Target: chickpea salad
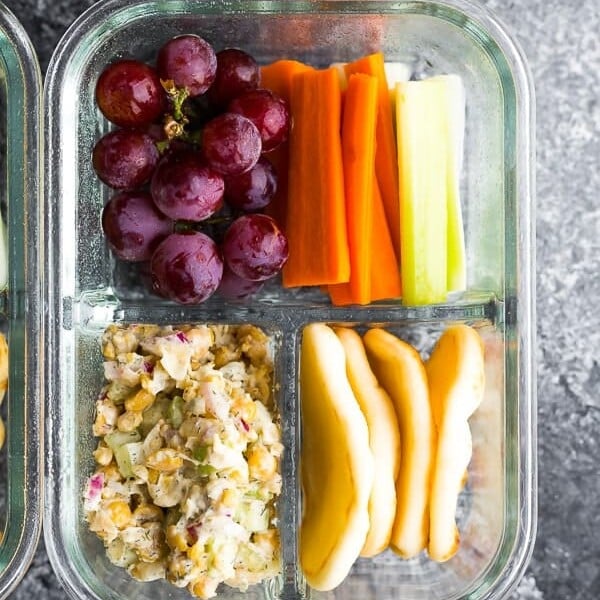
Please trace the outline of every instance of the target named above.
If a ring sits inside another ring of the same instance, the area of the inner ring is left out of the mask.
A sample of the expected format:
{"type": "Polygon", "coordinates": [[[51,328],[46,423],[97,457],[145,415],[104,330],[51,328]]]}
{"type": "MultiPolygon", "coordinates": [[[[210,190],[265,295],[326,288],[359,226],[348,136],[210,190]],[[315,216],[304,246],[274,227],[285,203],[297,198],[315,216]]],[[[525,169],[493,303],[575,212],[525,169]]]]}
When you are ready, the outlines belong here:
{"type": "Polygon", "coordinates": [[[274,403],[272,341],[262,330],[252,325],[163,327],[152,325],[110,325],[102,337],[105,383],[97,401],[93,434],[100,438],[94,456],[97,466],[84,492],[84,513],[90,529],[102,539],[111,562],[126,569],[136,580],[149,581],[165,578],[177,587],[187,587],[195,597],[212,598],[221,582],[242,590],[280,573],[276,502],[281,490],[280,459],[283,450],[277,412],[274,403]]]}

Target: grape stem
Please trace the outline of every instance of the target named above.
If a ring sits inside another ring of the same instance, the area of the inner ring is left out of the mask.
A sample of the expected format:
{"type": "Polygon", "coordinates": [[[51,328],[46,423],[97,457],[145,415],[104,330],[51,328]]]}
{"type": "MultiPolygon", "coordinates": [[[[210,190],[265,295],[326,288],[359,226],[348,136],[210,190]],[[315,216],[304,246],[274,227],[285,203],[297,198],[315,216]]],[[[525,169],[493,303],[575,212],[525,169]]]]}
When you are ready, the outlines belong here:
{"type": "Polygon", "coordinates": [[[183,123],[178,122],[171,114],[165,115],[164,125],[163,129],[168,140],[172,140],[183,136],[185,132],[183,123]]]}
{"type": "Polygon", "coordinates": [[[176,121],[185,125],[188,121],[182,109],[183,104],[189,96],[189,92],[187,88],[183,87],[179,88],[175,85],[173,80],[160,80],[163,87],[173,104],[173,117],[176,121]]]}
{"type": "Polygon", "coordinates": [[[186,131],[186,127],[189,123],[189,119],[182,108],[185,101],[189,96],[189,91],[184,87],[179,88],[174,84],[173,80],[161,80],[161,83],[171,102],[173,110],[172,113],[165,113],[163,129],[167,139],[157,143],[157,147],[162,155],[168,149],[172,140],[177,139],[181,139],[186,142],[192,144],[200,145],[202,140],[202,133],[200,130],[191,132],[186,131]]]}
{"type": "Polygon", "coordinates": [[[170,140],[163,140],[155,142],[155,144],[160,154],[163,155],[169,148],[170,144],[170,140]]]}
{"type": "Polygon", "coordinates": [[[161,83],[171,102],[173,110],[172,113],[165,114],[164,121],[164,130],[167,140],[172,140],[176,138],[181,138],[185,136],[185,126],[190,122],[183,111],[183,104],[190,95],[186,87],[179,88],[175,85],[173,80],[161,80],[161,83]]]}

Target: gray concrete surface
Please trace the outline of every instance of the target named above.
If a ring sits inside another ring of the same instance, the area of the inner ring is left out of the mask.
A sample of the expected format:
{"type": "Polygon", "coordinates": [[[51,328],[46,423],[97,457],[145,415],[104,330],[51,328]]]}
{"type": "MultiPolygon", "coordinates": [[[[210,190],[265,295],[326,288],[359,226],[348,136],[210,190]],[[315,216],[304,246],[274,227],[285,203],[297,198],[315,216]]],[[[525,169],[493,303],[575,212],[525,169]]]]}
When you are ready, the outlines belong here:
{"type": "MultiPolygon", "coordinates": [[[[600,322],[598,306],[600,299],[600,0],[484,0],[515,33],[528,56],[535,79],[537,95],[538,182],[537,237],[539,452],[539,524],[537,541],[530,567],[513,598],[520,600],[591,600],[600,597],[600,322]]],[[[44,69],[62,32],[93,0],[4,0],[23,21],[33,40],[44,69]]],[[[67,598],[54,577],[42,544],[29,571],[12,598],[19,600],[38,598],[57,600],[67,598]]]]}

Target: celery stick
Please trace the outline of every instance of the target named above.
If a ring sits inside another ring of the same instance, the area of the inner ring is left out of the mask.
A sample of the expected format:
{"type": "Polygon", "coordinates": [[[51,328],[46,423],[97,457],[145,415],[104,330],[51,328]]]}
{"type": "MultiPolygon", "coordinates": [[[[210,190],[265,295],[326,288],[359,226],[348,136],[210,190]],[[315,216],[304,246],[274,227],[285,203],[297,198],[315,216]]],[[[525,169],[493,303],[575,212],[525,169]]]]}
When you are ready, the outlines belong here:
{"type": "Polygon", "coordinates": [[[389,62],[385,61],[384,66],[385,74],[389,89],[390,100],[392,108],[392,116],[394,128],[396,132],[396,112],[395,108],[396,104],[396,83],[409,81],[411,74],[411,67],[405,63],[399,62],[389,62]]]}
{"type": "Polygon", "coordinates": [[[395,94],[395,87],[398,82],[405,82],[409,80],[411,75],[411,68],[408,64],[400,62],[390,62],[386,61],[384,64],[384,68],[388,84],[392,93],[395,94]]]}
{"type": "Polygon", "coordinates": [[[415,305],[431,304],[445,301],[447,296],[447,229],[448,225],[447,192],[447,162],[448,150],[446,118],[446,86],[439,80],[431,79],[420,81],[399,82],[396,87],[397,134],[400,189],[401,268],[404,304],[415,305]]]}
{"type": "Polygon", "coordinates": [[[466,255],[460,193],[460,176],[462,169],[464,146],[465,122],[465,95],[463,83],[460,77],[453,75],[435,77],[446,85],[447,103],[446,117],[447,121],[448,149],[448,167],[447,171],[448,183],[448,240],[447,285],[448,291],[462,291],[466,289],[466,255]]]}

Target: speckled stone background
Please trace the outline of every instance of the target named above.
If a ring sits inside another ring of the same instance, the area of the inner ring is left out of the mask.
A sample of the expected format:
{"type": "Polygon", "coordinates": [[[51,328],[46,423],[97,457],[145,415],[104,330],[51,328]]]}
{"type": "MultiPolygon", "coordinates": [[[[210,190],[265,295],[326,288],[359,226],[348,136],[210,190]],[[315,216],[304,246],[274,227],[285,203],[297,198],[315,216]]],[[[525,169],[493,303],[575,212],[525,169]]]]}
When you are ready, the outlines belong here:
{"type": "MultiPolygon", "coordinates": [[[[530,566],[513,600],[592,600],[600,598],[600,305],[600,0],[484,0],[516,34],[528,56],[535,80],[537,96],[537,266],[539,450],[539,520],[537,541],[530,566]]],[[[52,50],[66,28],[93,0],[4,0],[25,25],[37,49],[44,71],[52,50]]],[[[61,600],[66,598],[52,572],[42,543],[29,572],[11,597],[15,600],[61,600]]]]}

